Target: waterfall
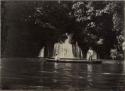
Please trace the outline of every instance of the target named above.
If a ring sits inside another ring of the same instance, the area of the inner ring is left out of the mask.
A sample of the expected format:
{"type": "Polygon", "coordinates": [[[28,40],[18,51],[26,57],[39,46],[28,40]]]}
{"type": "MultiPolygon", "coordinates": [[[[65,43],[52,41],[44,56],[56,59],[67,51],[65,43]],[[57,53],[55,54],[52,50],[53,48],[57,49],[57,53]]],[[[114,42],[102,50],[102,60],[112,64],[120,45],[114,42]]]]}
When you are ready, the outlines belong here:
{"type": "Polygon", "coordinates": [[[58,56],[58,58],[83,58],[83,56],[81,48],[79,47],[77,41],[75,44],[71,44],[70,42],[72,37],[72,35],[70,35],[66,34],[67,38],[62,44],[62,42],[58,42],[53,45],[54,44],[48,43],[43,47],[42,48],[40,51],[39,55],[37,56],[40,57],[51,57],[56,58],[54,57],[58,56]]]}
{"type": "Polygon", "coordinates": [[[79,47],[77,41],[74,45],[73,43],[73,53],[76,58],[83,58],[83,54],[81,48],[79,47]]]}
{"type": "Polygon", "coordinates": [[[41,47],[43,48],[41,49],[39,54],[38,57],[44,57],[45,47],[41,47]]]}
{"type": "Polygon", "coordinates": [[[124,56],[123,59],[124,57],[123,64],[123,70],[125,73],[125,38],[122,44],[123,56],[124,56]]]}
{"type": "Polygon", "coordinates": [[[55,43],[54,48],[54,54],[53,52],[54,56],[56,55],[60,58],[74,58],[73,51],[72,47],[73,49],[72,44],[69,43],[70,39],[70,36],[66,36],[69,37],[63,42],[65,43],[59,43],[61,42],[55,43]]]}
{"type": "Polygon", "coordinates": [[[82,58],[83,57],[81,48],[78,46],[78,43],[74,44],[72,44],[70,43],[71,39],[71,35],[67,35],[66,33],[67,39],[62,43],[59,42],[55,43],[54,47],[54,51],[53,55],[54,53],[53,58],[56,54],[59,58],[82,58]]]}

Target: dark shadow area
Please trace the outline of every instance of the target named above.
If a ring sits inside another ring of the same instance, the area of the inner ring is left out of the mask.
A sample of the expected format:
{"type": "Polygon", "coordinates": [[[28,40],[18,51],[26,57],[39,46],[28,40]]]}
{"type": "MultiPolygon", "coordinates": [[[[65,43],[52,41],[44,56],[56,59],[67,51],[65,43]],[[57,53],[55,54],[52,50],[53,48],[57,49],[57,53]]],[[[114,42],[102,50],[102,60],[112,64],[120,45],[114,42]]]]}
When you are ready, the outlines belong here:
{"type": "Polygon", "coordinates": [[[34,9],[34,7],[38,4],[35,2],[20,2],[16,1],[6,2],[2,1],[2,33],[2,57],[37,57],[39,52],[42,47],[44,40],[41,39],[41,30],[34,27],[34,25],[30,25],[25,22],[26,17],[33,13],[34,9]]]}
{"type": "Polygon", "coordinates": [[[2,10],[2,37],[1,35],[2,41],[2,57],[37,57],[39,53],[41,48],[45,45],[47,50],[45,53],[46,57],[52,57],[53,53],[52,52],[54,44],[60,40],[64,40],[66,38],[63,38],[63,34],[68,33],[73,35],[71,42],[71,44],[78,42],[78,46],[82,49],[82,53],[84,54],[84,59],[89,46],[91,46],[96,51],[100,58],[104,59],[111,58],[110,55],[110,50],[115,47],[118,51],[118,55],[122,55],[123,53],[121,47],[121,43],[124,41],[118,37],[122,36],[123,30],[124,21],[123,6],[124,8],[123,2],[112,2],[114,3],[108,2],[93,2],[87,9],[87,3],[89,6],[89,2],[84,2],[78,5],[79,8],[77,8],[73,9],[73,5],[78,4],[77,2],[59,2],[55,1],[51,2],[51,1],[46,2],[40,1],[41,2],[35,1],[30,2],[26,1],[13,1],[9,2],[5,1],[2,1],[2,6],[1,4],[2,10]],[[79,21],[77,20],[79,19],[75,13],[75,12],[79,11],[80,8],[86,10],[84,11],[88,12],[93,6],[95,10],[89,12],[91,13],[79,13],[77,14],[81,16],[81,17],[79,21]],[[95,14],[95,11],[98,15],[98,10],[101,10],[102,8],[102,12],[99,16],[95,14]],[[102,45],[96,44],[102,39],[104,40],[102,45]],[[110,11],[105,11],[107,7],[110,11]],[[88,16],[90,16],[90,20],[89,21],[88,16]],[[95,6],[99,4],[102,4],[98,6],[95,6]],[[95,24],[94,26],[90,24],[95,24]],[[109,4],[109,9],[108,7],[109,4]],[[115,19],[117,20],[112,20],[115,19]]]}

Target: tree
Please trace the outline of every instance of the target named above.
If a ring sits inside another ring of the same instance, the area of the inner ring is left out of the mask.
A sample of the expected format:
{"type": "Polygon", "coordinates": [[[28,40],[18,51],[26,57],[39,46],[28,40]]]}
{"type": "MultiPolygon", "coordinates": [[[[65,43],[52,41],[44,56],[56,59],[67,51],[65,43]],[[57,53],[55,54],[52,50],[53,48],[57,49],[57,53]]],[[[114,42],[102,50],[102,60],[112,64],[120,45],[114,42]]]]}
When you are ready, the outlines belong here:
{"type": "MultiPolygon", "coordinates": [[[[38,34],[41,34],[41,41],[43,41],[44,46],[48,47],[48,49],[53,49],[53,46],[55,42],[59,42],[64,40],[65,38],[66,37],[62,35],[65,34],[63,33],[70,32],[70,30],[68,30],[69,26],[71,26],[71,22],[72,20],[70,16],[69,15],[70,8],[68,7],[70,7],[70,3],[61,2],[63,3],[61,3],[48,1],[46,2],[41,2],[43,3],[39,6],[38,6],[34,9],[34,13],[28,17],[26,21],[29,23],[30,23],[30,25],[34,26],[34,28],[37,32],[37,30],[41,30],[42,31],[38,34]]],[[[46,52],[47,56],[49,54],[46,52]]],[[[52,53],[48,53],[50,54],[52,53]]],[[[49,55],[50,56],[52,55],[49,55]]]]}
{"type": "Polygon", "coordinates": [[[34,9],[34,11],[33,15],[29,16],[27,20],[28,21],[34,25],[35,25],[35,29],[41,30],[40,34],[41,36],[41,40],[43,40],[45,45],[49,43],[52,44],[51,46],[56,42],[61,40],[62,41],[66,38],[62,35],[67,32],[73,34],[72,41],[72,43],[78,42],[78,44],[82,49],[84,54],[86,54],[87,51],[89,46],[91,46],[96,50],[99,55],[100,53],[100,58],[109,58],[110,49],[116,45],[118,45],[117,36],[119,36],[122,30],[123,26],[123,22],[120,23],[120,20],[122,20],[123,14],[121,13],[123,8],[122,2],[114,2],[98,1],[100,2],[92,1],[79,1],[75,2],[59,2],[61,3],[55,2],[44,2],[39,6],[34,9]]]}
{"type": "MultiPolygon", "coordinates": [[[[123,7],[122,2],[104,2],[86,1],[82,2],[75,2],[72,7],[73,13],[72,11],[72,15],[76,18],[76,21],[80,23],[82,28],[80,33],[81,35],[81,40],[79,41],[83,42],[81,46],[84,50],[82,51],[86,51],[86,45],[88,46],[92,46],[100,55],[101,58],[108,58],[110,54],[109,53],[111,48],[113,48],[117,43],[117,38],[116,40],[117,33],[119,36],[118,32],[122,31],[123,23],[123,21],[121,25],[119,25],[119,23],[121,18],[119,16],[121,13],[123,9],[123,7]],[[85,46],[85,50],[84,48],[85,46]]],[[[123,17],[123,14],[122,15],[123,17]]]]}

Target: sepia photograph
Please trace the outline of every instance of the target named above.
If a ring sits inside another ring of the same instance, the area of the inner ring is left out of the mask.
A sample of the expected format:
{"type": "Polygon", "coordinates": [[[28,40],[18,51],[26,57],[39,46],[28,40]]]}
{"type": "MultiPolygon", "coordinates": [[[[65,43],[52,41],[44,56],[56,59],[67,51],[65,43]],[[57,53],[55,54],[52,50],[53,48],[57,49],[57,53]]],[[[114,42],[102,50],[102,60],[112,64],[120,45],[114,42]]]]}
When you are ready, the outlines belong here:
{"type": "Polygon", "coordinates": [[[1,48],[0,71],[0,90],[22,90],[56,91],[125,91],[125,22],[124,24],[125,16],[125,1],[112,1],[104,0],[100,1],[90,0],[72,0],[68,1],[64,0],[22,0],[24,1],[18,0],[2,0],[1,3],[1,48]]]}

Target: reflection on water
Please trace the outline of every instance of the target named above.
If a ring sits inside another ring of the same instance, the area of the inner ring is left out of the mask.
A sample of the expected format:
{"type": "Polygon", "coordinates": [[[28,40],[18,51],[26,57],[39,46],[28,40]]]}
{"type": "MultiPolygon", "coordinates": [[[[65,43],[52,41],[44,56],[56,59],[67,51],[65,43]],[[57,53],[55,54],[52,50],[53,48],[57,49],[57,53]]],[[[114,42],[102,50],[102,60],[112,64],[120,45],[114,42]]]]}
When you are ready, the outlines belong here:
{"type": "Polygon", "coordinates": [[[125,74],[125,61],[124,59],[123,66],[123,71],[125,74]]]}
{"type": "Polygon", "coordinates": [[[47,62],[43,59],[33,58],[26,58],[22,59],[22,58],[11,58],[9,59],[2,59],[2,71],[2,88],[5,89],[38,89],[46,91],[91,91],[124,91],[125,89],[125,73],[123,63],[111,62],[105,62],[102,64],[96,64],[76,63],[61,63],[51,62],[47,62]]]}
{"type": "Polygon", "coordinates": [[[92,82],[93,81],[92,76],[92,65],[91,64],[87,64],[87,75],[88,83],[88,87],[93,85],[92,82]]]}
{"type": "Polygon", "coordinates": [[[92,65],[91,64],[87,64],[87,71],[88,73],[92,73],[92,65]]]}

